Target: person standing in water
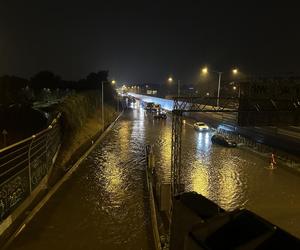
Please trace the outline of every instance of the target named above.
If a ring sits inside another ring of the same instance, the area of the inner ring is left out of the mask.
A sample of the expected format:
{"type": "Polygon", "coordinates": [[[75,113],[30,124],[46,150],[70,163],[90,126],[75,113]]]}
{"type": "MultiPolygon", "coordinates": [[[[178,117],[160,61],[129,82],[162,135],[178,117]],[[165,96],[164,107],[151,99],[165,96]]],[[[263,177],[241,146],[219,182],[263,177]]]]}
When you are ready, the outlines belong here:
{"type": "Polygon", "coordinates": [[[270,162],[270,166],[273,170],[275,168],[277,163],[276,162],[275,158],[275,154],[276,153],[272,152],[270,162]]]}

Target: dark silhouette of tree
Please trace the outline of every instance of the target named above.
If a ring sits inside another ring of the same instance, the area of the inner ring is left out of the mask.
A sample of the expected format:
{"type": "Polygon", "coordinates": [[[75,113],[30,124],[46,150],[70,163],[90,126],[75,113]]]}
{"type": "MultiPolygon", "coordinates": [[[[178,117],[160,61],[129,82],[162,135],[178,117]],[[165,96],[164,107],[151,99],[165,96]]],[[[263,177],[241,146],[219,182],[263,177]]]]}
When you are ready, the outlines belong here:
{"type": "Polygon", "coordinates": [[[42,71],[34,75],[30,80],[30,87],[35,90],[40,90],[44,88],[54,89],[62,87],[61,86],[61,77],[49,71],[42,71]]]}
{"type": "Polygon", "coordinates": [[[114,88],[108,80],[108,71],[98,71],[97,73],[93,72],[87,75],[87,77],[78,81],[70,81],[62,80],[61,77],[50,71],[42,71],[34,75],[28,82],[28,80],[13,76],[4,76],[0,78],[0,104],[9,105],[15,103],[31,103],[34,101],[46,101],[63,97],[72,91],[77,91],[98,90],[100,97],[102,82],[104,87],[105,102],[113,102],[116,94],[114,88]]]}
{"type": "Polygon", "coordinates": [[[86,80],[85,87],[89,89],[99,89],[99,86],[100,88],[102,82],[107,82],[108,80],[108,71],[100,71],[96,73],[93,72],[89,74],[86,78],[86,80]]]}
{"type": "Polygon", "coordinates": [[[10,76],[6,75],[1,77],[0,78],[0,104],[4,105],[8,105],[16,103],[24,103],[28,102],[28,101],[25,94],[26,87],[28,86],[28,80],[14,76],[10,76]]]}

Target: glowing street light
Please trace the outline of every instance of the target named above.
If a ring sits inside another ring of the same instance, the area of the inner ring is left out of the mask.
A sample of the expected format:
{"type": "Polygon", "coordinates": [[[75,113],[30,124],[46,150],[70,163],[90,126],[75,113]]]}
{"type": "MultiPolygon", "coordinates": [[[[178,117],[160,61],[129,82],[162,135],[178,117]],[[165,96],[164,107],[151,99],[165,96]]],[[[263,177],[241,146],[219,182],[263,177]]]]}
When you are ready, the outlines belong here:
{"type": "MultiPolygon", "coordinates": [[[[177,95],[179,98],[180,94],[180,80],[177,80],[177,95]]],[[[169,77],[168,80],[169,83],[173,83],[173,78],[171,77],[169,77]]]]}
{"type": "Polygon", "coordinates": [[[233,74],[236,75],[238,74],[238,69],[236,68],[235,67],[232,71],[233,74]]]}
{"type": "Polygon", "coordinates": [[[111,82],[113,85],[117,83],[116,82],[115,80],[111,80],[113,81],[111,82]]]}
{"type": "Polygon", "coordinates": [[[205,66],[202,70],[202,71],[203,74],[207,74],[208,72],[208,68],[206,67],[205,66]]]}
{"type": "Polygon", "coordinates": [[[236,90],[238,88],[235,86],[233,86],[233,90],[236,90]]]}

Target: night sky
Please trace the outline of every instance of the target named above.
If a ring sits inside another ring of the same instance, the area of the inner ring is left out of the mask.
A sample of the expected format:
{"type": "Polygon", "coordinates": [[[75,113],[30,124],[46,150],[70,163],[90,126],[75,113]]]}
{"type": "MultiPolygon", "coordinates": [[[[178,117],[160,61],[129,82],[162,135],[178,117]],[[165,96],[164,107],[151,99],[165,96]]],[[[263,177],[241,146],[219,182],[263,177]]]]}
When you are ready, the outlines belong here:
{"type": "Polygon", "coordinates": [[[185,83],[197,82],[202,65],[208,65],[215,70],[228,71],[235,65],[245,74],[282,74],[288,72],[294,72],[300,76],[300,27],[299,7],[290,5],[283,1],[284,6],[263,5],[258,1],[240,1],[239,6],[231,1],[180,1],[181,3],[162,1],[79,1],[62,1],[50,0],[29,1],[0,1],[0,75],[7,74],[29,77],[41,70],[51,70],[65,79],[76,80],[83,77],[92,71],[110,70],[110,77],[120,82],[150,82],[161,83],[171,74],[185,83]]]}

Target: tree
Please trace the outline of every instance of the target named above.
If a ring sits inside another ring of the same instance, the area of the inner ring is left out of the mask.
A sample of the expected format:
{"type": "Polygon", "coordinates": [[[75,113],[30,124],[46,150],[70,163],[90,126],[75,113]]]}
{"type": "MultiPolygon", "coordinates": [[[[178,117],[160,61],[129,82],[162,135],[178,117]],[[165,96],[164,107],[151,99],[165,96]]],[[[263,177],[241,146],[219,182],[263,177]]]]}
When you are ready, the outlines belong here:
{"type": "Polygon", "coordinates": [[[49,71],[42,71],[38,73],[30,79],[30,87],[34,89],[35,90],[40,90],[44,88],[54,89],[59,88],[60,88],[61,82],[61,77],[49,71]]]}
{"type": "Polygon", "coordinates": [[[10,76],[6,75],[1,77],[0,78],[0,103],[3,105],[8,105],[16,103],[24,103],[28,102],[24,91],[28,85],[28,80],[14,76],[10,76]]]}

